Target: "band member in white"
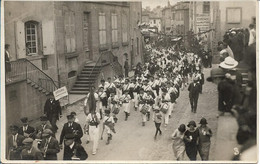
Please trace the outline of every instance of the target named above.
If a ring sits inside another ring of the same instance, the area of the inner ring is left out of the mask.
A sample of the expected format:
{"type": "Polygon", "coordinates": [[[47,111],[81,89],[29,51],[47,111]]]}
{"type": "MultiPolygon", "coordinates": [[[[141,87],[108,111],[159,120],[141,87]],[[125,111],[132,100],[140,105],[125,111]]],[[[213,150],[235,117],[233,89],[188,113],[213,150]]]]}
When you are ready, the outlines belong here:
{"type": "Polygon", "coordinates": [[[98,104],[99,110],[98,110],[100,113],[101,119],[102,119],[104,112],[104,111],[107,106],[107,96],[106,92],[105,92],[103,87],[100,87],[98,93],[98,97],[99,97],[98,101],[99,105],[98,104]]]}
{"type": "Polygon", "coordinates": [[[142,87],[140,90],[140,95],[139,93],[138,97],[139,111],[141,112],[142,124],[142,126],[145,126],[145,124],[147,117],[146,119],[147,115],[146,117],[148,111],[147,98],[146,100],[147,96],[145,92],[144,94],[144,90],[142,87]]]}
{"type": "Polygon", "coordinates": [[[120,98],[122,95],[122,89],[124,82],[123,76],[119,76],[119,78],[114,81],[114,82],[116,86],[116,96],[117,94],[120,98]]]}
{"type": "Polygon", "coordinates": [[[129,91],[127,90],[125,90],[123,94],[120,99],[120,100],[122,103],[122,109],[124,110],[125,114],[125,121],[127,121],[127,120],[130,115],[130,108],[131,108],[130,104],[131,98],[129,94],[128,95],[129,91]]]}
{"type": "Polygon", "coordinates": [[[169,113],[170,109],[169,111],[170,103],[170,96],[167,92],[167,89],[165,88],[162,89],[162,94],[160,98],[159,99],[159,104],[162,106],[160,107],[163,115],[164,126],[166,127],[168,125],[169,119],[169,113]]]}
{"type": "Polygon", "coordinates": [[[132,102],[134,103],[134,107],[136,111],[138,107],[138,99],[137,101],[138,97],[138,94],[140,89],[140,85],[136,82],[136,79],[133,79],[132,82],[132,86],[131,90],[132,90],[134,100],[133,98],[132,102]]]}
{"type": "Polygon", "coordinates": [[[115,92],[111,92],[110,95],[110,97],[108,99],[108,107],[110,110],[114,119],[115,123],[117,123],[118,118],[115,116],[119,113],[120,109],[120,103],[119,98],[116,94],[115,96],[115,92]]]}

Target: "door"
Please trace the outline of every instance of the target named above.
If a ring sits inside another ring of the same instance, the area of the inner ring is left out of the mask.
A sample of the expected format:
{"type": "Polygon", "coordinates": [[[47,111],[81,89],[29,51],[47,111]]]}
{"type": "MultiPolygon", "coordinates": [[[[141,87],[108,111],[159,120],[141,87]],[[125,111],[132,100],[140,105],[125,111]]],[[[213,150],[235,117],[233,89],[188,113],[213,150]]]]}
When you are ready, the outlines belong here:
{"type": "Polygon", "coordinates": [[[92,60],[92,55],[90,49],[90,33],[91,35],[90,28],[90,13],[88,12],[84,12],[83,17],[83,46],[84,52],[86,56],[86,58],[92,60]]]}

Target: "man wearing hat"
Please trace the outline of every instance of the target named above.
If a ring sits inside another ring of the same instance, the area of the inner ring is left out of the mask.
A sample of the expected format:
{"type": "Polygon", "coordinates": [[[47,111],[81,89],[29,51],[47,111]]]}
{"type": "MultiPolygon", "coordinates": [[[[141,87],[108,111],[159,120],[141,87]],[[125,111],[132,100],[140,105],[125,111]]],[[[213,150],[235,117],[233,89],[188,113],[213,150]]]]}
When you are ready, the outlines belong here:
{"type": "Polygon", "coordinates": [[[199,80],[196,76],[193,80],[192,84],[191,82],[188,88],[189,93],[189,97],[191,106],[191,111],[195,113],[196,113],[197,108],[197,104],[199,96],[199,94],[201,90],[201,86],[199,82],[199,80]]]}
{"type": "Polygon", "coordinates": [[[24,117],[20,119],[23,124],[23,126],[19,128],[18,133],[24,136],[25,137],[29,137],[33,138],[34,136],[33,137],[35,130],[33,127],[29,126],[28,122],[28,118],[26,117],[24,117]]]}
{"type": "Polygon", "coordinates": [[[58,140],[53,137],[53,133],[50,129],[46,129],[44,130],[42,135],[43,139],[40,146],[40,149],[43,153],[44,160],[57,160],[57,153],[61,152],[60,151],[60,149],[59,145],[58,140]]]}
{"type": "Polygon", "coordinates": [[[22,143],[25,137],[22,135],[18,134],[18,127],[14,125],[11,125],[9,129],[10,129],[11,133],[11,134],[8,138],[8,159],[11,160],[20,160],[21,158],[20,154],[22,150],[23,143],[22,143]]]}
{"type": "Polygon", "coordinates": [[[241,91],[242,85],[242,74],[237,70],[236,69],[237,65],[238,67],[238,62],[234,59],[230,57],[227,57],[224,61],[220,63],[219,67],[221,68],[227,73],[231,74],[230,80],[231,78],[236,84],[239,88],[241,91]]]}
{"type": "Polygon", "coordinates": [[[25,138],[22,143],[24,144],[23,149],[21,153],[21,159],[24,160],[44,160],[43,155],[43,154],[40,150],[33,146],[33,141],[35,141],[31,138],[25,138]]]}
{"type": "Polygon", "coordinates": [[[203,117],[200,121],[201,126],[199,128],[198,126],[199,134],[199,142],[198,149],[200,156],[203,161],[209,159],[210,145],[211,144],[210,139],[212,135],[212,131],[211,130],[207,125],[208,124],[206,119],[204,118],[203,117]]]}
{"type": "Polygon", "coordinates": [[[36,135],[35,138],[38,139],[42,139],[42,134],[43,130],[48,129],[52,129],[52,126],[47,123],[48,122],[48,118],[46,116],[42,116],[40,117],[41,123],[41,125],[37,126],[35,131],[36,135]]]}
{"type": "Polygon", "coordinates": [[[60,103],[59,100],[55,100],[53,94],[54,93],[50,93],[48,98],[45,103],[44,110],[44,115],[45,113],[52,126],[54,134],[55,133],[56,133],[58,128],[56,124],[57,120],[62,116],[60,103]]]}
{"type": "Polygon", "coordinates": [[[75,122],[74,121],[74,116],[72,115],[67,115],[67,118],[68,122],[64,124],[63,128],[61,132],[60,139],[60,146],[62,145],[65,135],[68,134],[73,133],[75,136],[75,142],[79,143],[79,144],[83,143],[81,141],[82,135],[83,137],[83,132],[80,124],[79,124],[75,122]]]}
{"type": "Polygon", "coordinates": [[[63,160],[86,160],[88,158],[88,154],[87,153],[80,143],[76,142],[75,141],[75,135],[73,133],[69,133],[65,135],[64,147],[64,151],[63,160]]]}

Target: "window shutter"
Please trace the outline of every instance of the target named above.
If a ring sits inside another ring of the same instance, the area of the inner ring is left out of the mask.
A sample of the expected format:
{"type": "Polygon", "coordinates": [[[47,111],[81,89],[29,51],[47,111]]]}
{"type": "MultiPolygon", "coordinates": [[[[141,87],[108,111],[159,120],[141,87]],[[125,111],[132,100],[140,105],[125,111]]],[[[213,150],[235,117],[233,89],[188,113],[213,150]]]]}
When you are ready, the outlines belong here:
{"type": "Polygon", "coordinates": [[[47,55],[54,54],[54,26],[53,21],[43,21],[42,24],[42,28],[43,50],[44,55],[47,55]]]}
{"type": "Polygon", "coordinates": [[[25,29],[24,22],[20,21],[17,21],[16,24],[16,47],[17,51],[18,55],[17,53],[18,58],[25,58],[26,56],[25,38],[25,29]]]}

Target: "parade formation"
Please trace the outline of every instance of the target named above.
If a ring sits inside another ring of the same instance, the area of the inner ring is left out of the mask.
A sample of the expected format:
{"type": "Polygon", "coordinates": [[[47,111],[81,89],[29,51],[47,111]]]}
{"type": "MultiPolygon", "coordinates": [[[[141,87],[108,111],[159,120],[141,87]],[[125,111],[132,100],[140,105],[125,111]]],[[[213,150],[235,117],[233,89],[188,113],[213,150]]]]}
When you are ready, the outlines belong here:
{"type": "MultiPolygon", "coordinates": [[[[80,107],[69,111],[60,105],[60,101],[56,100],[53,92],[48,93],[39,121],[32,126],[29,122],[29,117],[20,117],[20,124],[7,125],[11,134],[7,134],[7,160],[82,160],[97,157],[104,147],[110,147],[109,151],[116,151],[121,143],[116,137],[132,127],[130,134],[135,134],[142,133],[153,144],[166,138],[170,140],[170,146],[171,160],[183,161],[187,160],[194,161],[198,160],[205,161],[211,160],[210,152],[212,152],[212,140],[216,136],[217,128],[213,128],[211,123],[213,119],[217,120],[228,115],[236,120],[237,130],[234,138],[240,147],[235,149],[235,153],[230,160],[249,160],[256,152],[256,112],[256,39],[255,24],[250,24],[249,29],[237,28],[229,28],[221,40],[217,41],[215,59],[217,64],[212,64],[213,50],[204,44],[200,35],[213,31],[213,28],[207,31],[180,35],[168,43],[168,39],[175,36],[153,32],[157,37],[143,39],[143,53],[144,59],[130,69],[127,57],[120,73],[113,77],[100,76],[96,84],[91,85],[87,84],[89,91],[80,102],[80,107]],[[213,108],[211,102],[216,102],[216,115],[211,116],[200,104],[205,93],[210,96],[204,84],[216,87],[213,91],[217,98],[208,102],[203,102],[209,108],[213,108]],[[185,118],[185,122],[181,119],[188,115],[178,115],[177,110],[187,112],[189,117],[185,118]],[[153,127],[153,136],[144,131],[153,127]],[[186,101],[190,101],[181,107],[177,105],[186,101]],[[137,131],[137,126],[143,130],[137,131]],[[178,119],[175,123],[173,128],[173,121],[178,119]],[[204,75],[207,70],[207,77],[204,75]],[[201,114],[202,109],[205,113],[201,114]]],[[[133,147],[140,146],[140,154],[145,154],[146,146],[144,140],[144,145],[136,142],[133,147]]],[[[5,45],[5,52],[6,62],[9,62],[9,45],[5,45]]],[[[170,147],[164,142],[160,142],[162,147],[170,147]]],[[[7,63],[6,70],[11,71],[7,63]]]]}

